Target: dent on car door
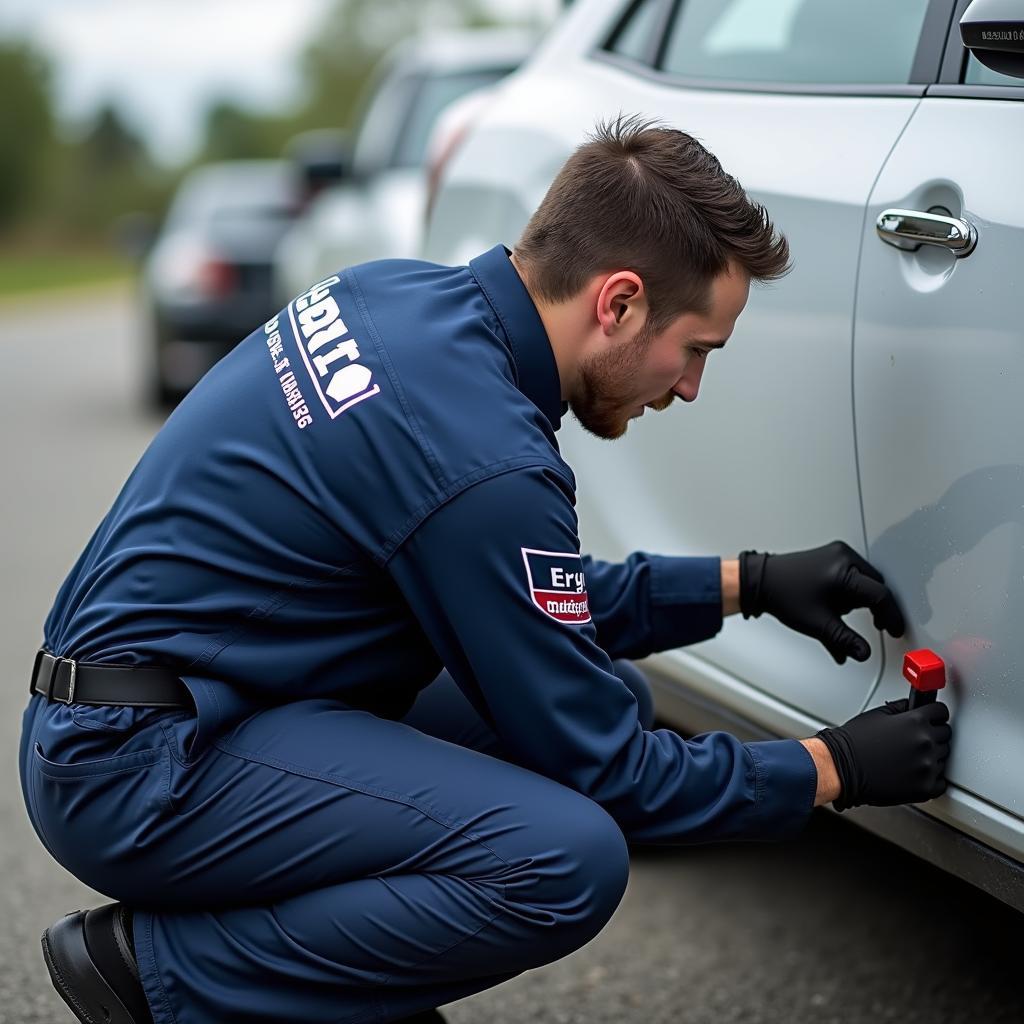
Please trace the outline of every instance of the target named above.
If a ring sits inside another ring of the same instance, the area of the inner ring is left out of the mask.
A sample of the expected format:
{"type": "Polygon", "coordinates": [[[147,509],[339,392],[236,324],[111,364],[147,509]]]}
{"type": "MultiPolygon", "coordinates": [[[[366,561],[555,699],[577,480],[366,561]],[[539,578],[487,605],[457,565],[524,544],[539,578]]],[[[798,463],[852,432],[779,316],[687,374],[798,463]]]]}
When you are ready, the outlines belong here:
{"type": "Polygon", "coordinates": [[[926,808],[1020,857],[1024,854],[1024,791],[1020,784],[1024,722],[1024,419],[1024,330],[1022,324],[1024,209],[1020,196],[1020,168],[1024,162],[1024,102],[928,97],[922,102],[884,168],[871,196],[865,227],[855,329],[855,399],[858,447],[869,552],[905,606],[909,630],[905,639],[887,642],[885,673],[873,701],[907,695],[901,674],[902,654],[911,647],[930,647],[946,661],[949,681],[941,696],[950,706],[955,736],[947,774],[955,786],[926,808]],[[934,244],[905,252],[881,241],[874,224],[880,214],[893,209],[928,212],[965,221],[977,230],[976,248],[965,258],[934,244]]]}
{"type": "MultiPolygon", "coordinates": [[[[733,557],[742,548],[781,551],[810,547],[838,538],[865,550],[853,431],[851,348],[856,269],[864,213],[872,183],[919,99],[914,94],[843,94],[850,81],[907,83],[927,2],[903,3],[883,46],[867,27],[884,3],[853,4],[822,0],[763,3],[686,0],[665,49],[664,77],[655,79],[609,67],[604,85],[590,84],[594,117],[606,112],[612,95],[617,109],[651,112],[700,139],[767,209],[790,242],[795,269],[789,277],[767,288],[755,287],[727,348],[710,356],[698,400],[634,422],[625,440],[609,446],[568,428],[563,446],[579,480],[581,532],[586,545],[608,558],[636,549],[733,557]],[[745,74],[756,81],[728,88],[720,79],[745,74]],[[793,84],[811,91],[785,93],[793,84]]],[[[849,619],[874,645],[870,662],[837,667],[821,646],[766,617],[755,621],[729,620],[718,637],[688,652],[750,686],[730,702],[757,717],[762,701],[793,709],[822,722],[842,722],[863,706],[880,670],[879,641],[867,615],[849,619]]],[[[662,664],[689,679],[686,654],[669,656],[662,664]]]]}

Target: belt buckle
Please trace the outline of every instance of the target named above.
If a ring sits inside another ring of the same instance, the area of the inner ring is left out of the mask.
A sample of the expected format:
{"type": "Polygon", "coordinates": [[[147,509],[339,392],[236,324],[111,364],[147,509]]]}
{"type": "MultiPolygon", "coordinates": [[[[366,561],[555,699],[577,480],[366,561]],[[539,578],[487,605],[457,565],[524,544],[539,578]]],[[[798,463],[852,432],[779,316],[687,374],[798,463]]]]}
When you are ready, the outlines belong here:
{"type": "MultiPolygon", "coordinates": [[[[70,664],[70,670],[69,691],[67,699],[63,701],[58,698],[54,698],[58,701],[70,705],[73,700],[75,689],[77,665],[74,659],[59,657],[57,662],[65,662],[70,664]]],[[[56,670],[53,675],[56,676],[56,670]]]]}

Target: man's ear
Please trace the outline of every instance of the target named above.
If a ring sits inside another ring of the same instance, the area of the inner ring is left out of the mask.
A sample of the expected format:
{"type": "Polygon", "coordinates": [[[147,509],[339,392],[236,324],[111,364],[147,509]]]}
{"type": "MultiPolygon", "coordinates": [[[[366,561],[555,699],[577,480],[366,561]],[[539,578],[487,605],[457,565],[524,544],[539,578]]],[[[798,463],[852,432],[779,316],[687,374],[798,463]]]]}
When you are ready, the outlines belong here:
{"type": "Polygon", "coordinates": [[[616,271],[606,277],[597,295],[596,316],[605,335],[610,335],[622,329],[638,328],[646,318],[647,308],[647,301],[642,279],[633,271],[616,271]]]}

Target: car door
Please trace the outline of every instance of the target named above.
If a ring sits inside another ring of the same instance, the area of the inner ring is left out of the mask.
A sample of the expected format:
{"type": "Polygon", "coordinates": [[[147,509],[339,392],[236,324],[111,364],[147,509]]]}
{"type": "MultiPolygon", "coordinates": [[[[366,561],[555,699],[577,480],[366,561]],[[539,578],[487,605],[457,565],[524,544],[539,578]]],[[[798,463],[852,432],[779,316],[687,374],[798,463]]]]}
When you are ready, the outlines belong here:
{"type": "MultiPolygon", "coordinates": [[[[734,555],[743,547],[776,552],[815,546],[839,538],[864,551],[852,408],[852,324],[859,247],[867,201],[875,177],[918,103],[924,85],[909,85],[930,5],[924,0],[901,3],[897,14],[882,0],[853,5],[835,0],[683,0],[665,34],[654,71],[614,57],[603,68],[579,128],[611,109],[649,113],[700,138],[771,216],[790,241],[795,270],[772,287],[755,289],[727,347],[710,357],[699,400],[635,422],[623,443],[600,443],[569,425],[562,445],[579,481],[581,533],[590,550],[617,557],[636,547],[659,552],[734,555]],[[883,16],[890,30],[880,41],[873,28],[883,16]]],[[[786,629],[768,616],[756,621],[729,620],[718,637],[688,652],[750,688],[735,706],[756,714],[757,693],[823,722],[842,722],[863,705],[881,669],[877,640],[871,661],[838,668],[820,645],[786,629]]],[[[858,614],[851,623],[871,636],[870,618],[858,614]]],[[[550,82],[547,91],[564,95],[562,87],[550,82]]]]}
{"type": "Polygon", "coordinates": [[[961,80],[962,49],[956,36],[948,64],[957,77],[929,91],[902,134],[873,189],[864,228],[854,347],[856,425],[869,555],[881,567],[905,606],[910,630],[905,640],[887,643],[884,675],[873,701],[907,695],[908,687],[901,675],[902,654],[909,647],[930,647],[946,661],[949,682],[941,697],[950,705],[955,732],[948,774],[955,787],[927,808],[1019,856],[1024,829],[1024,793],[1019,782],[1020,737],[1024,728],[1024,472],[1024,318],[1022,314],[1024,223],[1020,169],[1024,160],[1024,81],[993,75],[971,59],[961,80]],[[976,230],[976,248],[961,258],[944,246],[924,245],[912,252],[882,242],[875,221],[889,210],[931,212],[976,230]]]}

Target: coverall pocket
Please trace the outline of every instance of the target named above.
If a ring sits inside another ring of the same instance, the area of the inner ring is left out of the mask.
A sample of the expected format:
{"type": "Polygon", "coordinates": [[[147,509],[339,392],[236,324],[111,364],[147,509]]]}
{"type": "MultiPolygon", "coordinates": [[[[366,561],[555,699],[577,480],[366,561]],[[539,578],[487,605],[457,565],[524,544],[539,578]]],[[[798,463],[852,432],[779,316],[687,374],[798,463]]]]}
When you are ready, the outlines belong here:
{"type": "Polygon", "coordinates": [[[156,707],[137,707],[93,706],[72,704],[69,709],[72,721],[80,728],[101,732],[121,734],[142,729],[146,725],[159,721],[163,722],[175,718],[185,717],[187,713],[156,707]]]}
{"type": "Polygon", "coordinates": [[[155,728],[135,749],[123,750],[138,737],[107,737],[106,750],[56,747],[34,741],[27,781],[33,825],[54,859],[81,881],[113,899],[139,902],[152,890],[152,857],[173,815],[169,803],[170,755],[161,729],[155,728]]]}
{"type": "Polygon", "coordinates": [[[149,748],[123,754],[86,760],[78,760],[68,763],[59,763],[48,759],[44,756],[40,743],[36,741],[34,747],[38,771],[49,778],[73,780],[115,773],[148,766],[159,760],[164,753],[164,748],[149,748]]]}

